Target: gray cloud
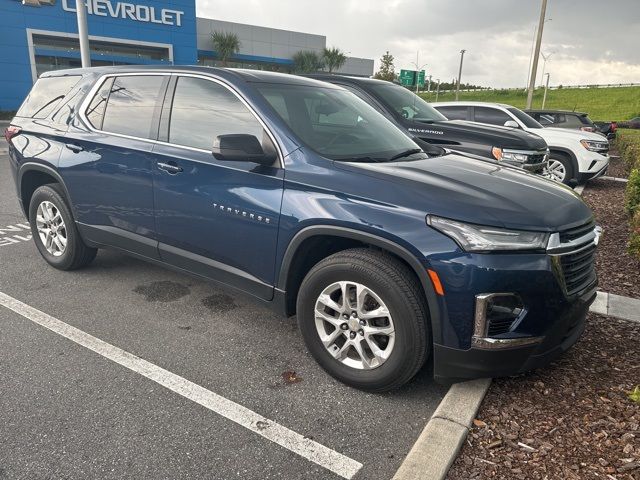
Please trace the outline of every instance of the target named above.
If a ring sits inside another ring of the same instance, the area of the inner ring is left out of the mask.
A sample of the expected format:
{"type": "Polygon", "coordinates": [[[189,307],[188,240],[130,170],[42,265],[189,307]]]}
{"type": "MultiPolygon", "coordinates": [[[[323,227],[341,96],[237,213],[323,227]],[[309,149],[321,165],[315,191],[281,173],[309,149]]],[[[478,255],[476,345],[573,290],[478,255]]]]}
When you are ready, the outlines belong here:
{"type": "MultiPolygon", "coordinates": [[[[532,0],[390,0],[383,2],[356,0],[326,0],[321,2],[282,0],[230,2],[222,0],[197,0],[198,15],[227,20],[326,35],[328,44],[338,46],[352,55],[378,59],[387,49],[396,57],[396,68],[410,68],[418,50],[421,64],[428,63],[427,70],[436,78],[451,80],[457,75],[460,48],[466,48],[463,81],[490,86],[525,86],[533,33],[539,15],[540,1],[532,0]]],[[[640,0],[548,0],[547,16],[553,20],[545,24],[542,52],[553,53],[546,67],[551,74],[551,84],[640,82],[640,0]]]]}

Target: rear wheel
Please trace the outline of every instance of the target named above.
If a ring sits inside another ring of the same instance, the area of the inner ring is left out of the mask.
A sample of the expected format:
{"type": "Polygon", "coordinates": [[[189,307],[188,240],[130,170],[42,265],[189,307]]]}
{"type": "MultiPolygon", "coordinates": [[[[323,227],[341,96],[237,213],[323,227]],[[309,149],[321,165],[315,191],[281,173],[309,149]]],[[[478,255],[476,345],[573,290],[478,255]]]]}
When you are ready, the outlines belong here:
{"type": "Polygon", "coordinates": [[[29,216],[32,234],[35,244],[43,258],[52,266],[61,270],[71,270],[83,267],[88,264],[95,258],[97,250],[89,247],[82,241],[69,208],[64,199],[64,194],[57,184],[49,184],[37,188],[31,198],[29,209],[29,216]]]}
{"type": "Polygon", "coordinates": [[[549,159],[547,173],[547,177],[560,183],[568,184],[574,177],[574,169],[571,160],[567,156],[557,153],[552,152],[549,159]]]}
{"type": "Polygon", "coordinates": [[[333,376],[346,384],[369,391],[386,391],[400,386],[410,380],[423,365],[429,353],[430,340],[427,309],[419,287],[411,271],[395,257],[368,249],[352,249],[337,253],[323,260],[313,267],[302,282],[297,304],[298,323],[307,347],[321,366],[333,376]]]}

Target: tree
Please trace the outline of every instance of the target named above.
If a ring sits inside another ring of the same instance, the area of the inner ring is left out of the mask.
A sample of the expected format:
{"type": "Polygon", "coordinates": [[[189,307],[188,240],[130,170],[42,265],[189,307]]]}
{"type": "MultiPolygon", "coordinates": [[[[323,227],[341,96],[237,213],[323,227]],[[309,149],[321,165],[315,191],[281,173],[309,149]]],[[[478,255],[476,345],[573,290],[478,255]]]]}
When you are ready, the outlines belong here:
{"type": "Polygon", "coordinates": [[[323,51],[322,58],[324,62],[325,67],[327,68],[329,73],[339,69],[344,65],[347,59],[346,55],[339,49],[335,47],[330,48],[325,48],[323,51]]]}
{"type": "Polygon", "coordinates": [[[322,57],[314,51],[305,50],[295,53],[292,58],[293,62],[293,69],[295,73],[312,73],[322,69],[324,65],[322,57]]]}
{"type": "Polygon", "coordinates": [[[213,47],[222,63],[223,67],[226,67],[229,59],[239,51],[241,43],[238,37],[235,33],[231,33],[216,31],[211,34],[211,36],[213,47]]]}
{"type": "Polygon", "coordinates": [[[374,78],[390,81],[395,80],[396,76],[394,68],[394,57],[387,51],[381,58],[380,63],[381,61],[380,67],[378,71],[374,76],[374,78]]]}

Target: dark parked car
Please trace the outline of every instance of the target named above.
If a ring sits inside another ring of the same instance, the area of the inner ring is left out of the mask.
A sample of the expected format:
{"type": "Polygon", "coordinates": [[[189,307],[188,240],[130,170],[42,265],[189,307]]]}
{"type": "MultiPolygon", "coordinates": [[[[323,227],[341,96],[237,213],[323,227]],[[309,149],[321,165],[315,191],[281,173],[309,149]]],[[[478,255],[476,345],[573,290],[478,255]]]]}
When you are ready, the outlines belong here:
{"type": "Polygon", "coordinates": [[[640,129],[640,117],[635,117],[627,121],[619,122],[618,125],[622,128],[627,128],[640,129]]]}
{"type": "Polygon", "coordinates": [[[381,80],[328,74],[314,74],[306,76],[344,87],[357,95],[418,140],[426,143],[476,155],[495,161],[499,161],[537,173],[542,173],[547,166],[548,152],[546,142],[536,135],[508,128],[485,126],[459,121],[450,121],[421,98],[401,85],[381,80]]]}
{"type": "Polygon", "coordinates": [[[617,124],[614,122],[594,122],[589,118],[588,113],[562,110],[525,110],[525,112],[531,116],[543,126],[574,129],[590,132],[601,133],[610,140],[615,139],[617,124]]]}
{"type": "Polygon", "coordinates": [[[90,264],[99,248],[109,248],[221,283],[249,294],[287,316],[296,314],[301,333],[311,354],[327,371],[345,383],[376,392],[403,385],[432,357],[436,378],[468,378],[512,374],[544,365],[572,346],[581,334],[597,285],[594,263],[597,236],[591,211],[572,190],[518,169],[491,164],[457,154],[427,155],[403,132],[365,102],[344,89],[306,78],[266,72],[195,67],[138,67],[132,66],[56,71],[42,75],[7,130],[11,169],[20,200],[41,256],[56,269],[73,270],[90,264]]]}

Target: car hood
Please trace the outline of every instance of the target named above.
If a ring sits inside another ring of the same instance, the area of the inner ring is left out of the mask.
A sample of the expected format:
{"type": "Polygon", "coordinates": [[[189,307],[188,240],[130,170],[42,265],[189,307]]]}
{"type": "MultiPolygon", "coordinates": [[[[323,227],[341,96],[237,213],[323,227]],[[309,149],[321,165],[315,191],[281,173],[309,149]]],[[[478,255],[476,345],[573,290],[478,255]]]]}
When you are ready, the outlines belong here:
{"type": "Polygon", "coordinates": [[[471,223],[507,228],[549,232],[559,231],[586,223],[592,218],[592,212],[573,190],[565,186],[515,168],[492,164],[454,153],[439,157],[414,161],[378,163],[336,163],[339,168],[387,180],[396,187],[378,193],[397,205],[422,211],[426,214],[432,214],[471,223]]]}
{"type": "Polygon", "coordinates": [[[579,141],[583,139],[589,140],[593,140],[601,142],[603,141],[603,136],[597,133],[563,128],[549,127],[543,127],[545,128],[531,130],[529,131],[535,133],[545,139],[549,142],[549,138],[554,140],[558,139],[579,141]]]}
{"type": "MultiPolygon", "coordinates": [[[[546,142],[539,136],[531,132],[497,126],[490,126],[459,120],[452,120],[429,123],[417,122],[412,122],[411,129],[423,129],[430,130],[430,127],[441,128],[446,132],[458,135],[462,137],[477,136],[483,139],[485,144],[491,142],[493,145],[511,148],[537,150],[543,150],[547,148],[546,142]]],[[[412,130],[412,133],[419,135],[419,132],[412,130]]]]}

